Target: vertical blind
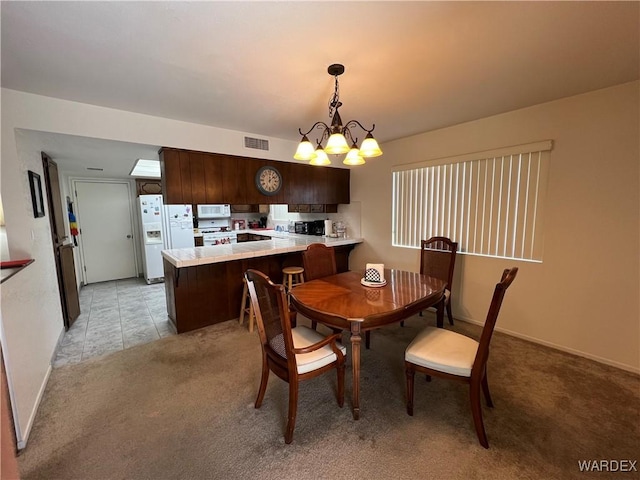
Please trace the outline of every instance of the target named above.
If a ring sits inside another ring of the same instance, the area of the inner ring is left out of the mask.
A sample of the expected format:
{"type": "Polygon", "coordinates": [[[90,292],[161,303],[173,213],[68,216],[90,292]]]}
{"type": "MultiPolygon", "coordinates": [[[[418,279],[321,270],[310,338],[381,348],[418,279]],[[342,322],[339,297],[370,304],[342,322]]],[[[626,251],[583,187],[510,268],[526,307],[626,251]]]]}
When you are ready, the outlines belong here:
{"type": "Polygon", "coordinates": [[[490,256],[542,261],[544,206],[551,140],[532,144],[438,160],[417,165],[395,166],[393,174],[392,242],[394,246],[419,247],[421,240],[436,236],[448,237],[459,243],[459,252],[490,256]]]}

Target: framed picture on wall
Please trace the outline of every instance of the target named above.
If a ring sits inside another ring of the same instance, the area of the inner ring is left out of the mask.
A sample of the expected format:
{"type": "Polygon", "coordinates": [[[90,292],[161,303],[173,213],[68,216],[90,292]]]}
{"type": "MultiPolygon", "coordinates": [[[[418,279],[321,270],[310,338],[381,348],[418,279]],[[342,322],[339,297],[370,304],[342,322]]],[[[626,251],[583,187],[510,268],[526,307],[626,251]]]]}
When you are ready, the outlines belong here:
{"type": "Polygon", "coordinates": [[[41,179],[40,175],[34,172],[29,170],[28,172],[31,195],[33,207],[34,217],[36,218],[45,216],[42,189],[41,179]]]}

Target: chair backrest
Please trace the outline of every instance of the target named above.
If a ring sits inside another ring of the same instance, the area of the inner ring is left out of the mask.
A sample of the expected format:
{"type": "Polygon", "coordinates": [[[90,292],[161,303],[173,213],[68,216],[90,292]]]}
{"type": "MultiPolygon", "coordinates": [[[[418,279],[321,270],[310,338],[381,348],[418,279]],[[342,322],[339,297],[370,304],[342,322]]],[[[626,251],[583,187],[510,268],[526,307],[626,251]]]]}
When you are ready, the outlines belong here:
{"type": "Polygon", "coordinates": [[[334,249],[323,244],[319,243],[313,243],[308,246],[306,250],[302,252],[305,282],[319,278],[335,275],[337,271],[334,249]]]}
{"type": "Polygon", "coordinates": [[[501,281],[495,287],[492,299],[479,342],[477,353],[473,363],[471,377],[478,376],[478,374],[480,379],[489,354],[489,345],[498,316],[506,291],[516,277],[518,270],[517,266],[510,269],[505,269],[502,274],[501,281]]]}
{"type": "Polygon", "coordinates": [[[255,316],[261,342],[264,350],[268,353],[274,353],[295,370],[295,355],[289,352],[293,352],[293,344],[289,312],[284,285],[275,284],[265,275],[259,271],[250,269],[245,272],[245,276],[255,316]]]}
{"type": "Polygon", "coordinates": [[[443,237],[432,237],[427,240],[421,240],[420,273],[434,277],[447,282],[446,290],[451,291],[455,264],[455,260],[458,247],[458,242],[452,242],[449,238],[443,237]]]}

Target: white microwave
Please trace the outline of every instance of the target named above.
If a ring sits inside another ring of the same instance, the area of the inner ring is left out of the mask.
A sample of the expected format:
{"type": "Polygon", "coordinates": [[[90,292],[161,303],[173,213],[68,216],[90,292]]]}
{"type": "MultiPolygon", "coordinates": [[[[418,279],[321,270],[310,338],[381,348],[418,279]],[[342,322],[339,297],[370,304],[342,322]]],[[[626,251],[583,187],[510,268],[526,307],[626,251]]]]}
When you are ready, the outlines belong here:
{"type": "Polygon", "coordinates": [[[217,204],[213,205],[197,205],[197,212],[198,218],[202,219],[213,218],[227,218],[231,216],[230,205],[226,204],[217,204]]]}

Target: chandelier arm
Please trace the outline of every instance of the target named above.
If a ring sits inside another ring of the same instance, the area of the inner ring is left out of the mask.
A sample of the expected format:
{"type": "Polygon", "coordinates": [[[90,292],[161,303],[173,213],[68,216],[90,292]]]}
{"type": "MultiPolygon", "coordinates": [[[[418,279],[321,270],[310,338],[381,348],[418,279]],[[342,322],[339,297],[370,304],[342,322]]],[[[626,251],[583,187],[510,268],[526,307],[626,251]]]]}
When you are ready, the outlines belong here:
{"type": "Polygon", "coordinates": [[[344,128],[343,126],[343,135],[349,140],[351,144],[356,144],[358,140],[357,136],[354,140],[354,138],[349,128],[348,129],[349,125],[347,122],[347,124],[344,128]]]}
{"type": "MultiPolygon", "coordinates": [[[[305,136],[305,135],[309,135],[315,128],[322,128],[326,131],[330,129],[328,125],[321,121],[317,121],[305,134],[299,127],[299,134],[305,136]]],[[[323,134],[323,138],[324,136],[326,134],[323,134]]]]}
{"type": "Polygon", "coordinates": [[[372,133],[375,128],[375,124],[374,123],[371,129],[369,129],[365,128],[359,121],[355,120],[351,120],[347,122],[343,128],[346,129],[351,126],[355,126],[356,125],[360,127],[360,128],[368,133],[372,133]]]}

